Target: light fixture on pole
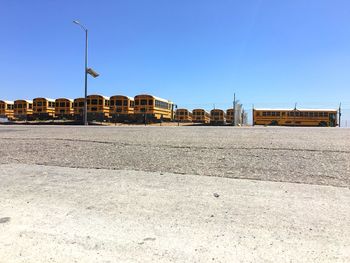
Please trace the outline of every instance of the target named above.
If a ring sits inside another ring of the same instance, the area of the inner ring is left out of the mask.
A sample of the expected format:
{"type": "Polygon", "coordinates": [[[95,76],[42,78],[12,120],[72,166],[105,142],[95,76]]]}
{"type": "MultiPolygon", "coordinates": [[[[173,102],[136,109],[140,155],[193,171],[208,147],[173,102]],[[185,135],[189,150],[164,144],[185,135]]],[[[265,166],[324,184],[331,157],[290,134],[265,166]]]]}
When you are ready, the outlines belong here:
{"type": "Polygon", "coordinates": [[[85,66],[84,70],[85,86],[85,90],[84,109],[84,113],[83,117],[84,125],[88,125],[87,114],[87,74],[89,74],[95,78],[99,76],[99,74],[92,69],[90,68],[88,68],[88,29],[82,25],[79,21],[75,20],[72,22],[80,26],[85,32],[85,66]]]}

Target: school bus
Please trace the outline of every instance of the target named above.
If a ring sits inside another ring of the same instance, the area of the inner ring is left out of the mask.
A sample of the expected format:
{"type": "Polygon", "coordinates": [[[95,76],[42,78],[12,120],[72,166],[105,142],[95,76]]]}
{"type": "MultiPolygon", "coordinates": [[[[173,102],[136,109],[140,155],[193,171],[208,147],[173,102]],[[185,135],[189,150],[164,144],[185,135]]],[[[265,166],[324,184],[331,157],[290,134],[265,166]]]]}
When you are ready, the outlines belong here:
{"type": "Polygon", "coordinates": [[[231,124],[232,124],[234,115],[234,109],[230,108],[231,109],[227,109],[226,112],[226,123],[231,124]]]}
{"type": "Polygon", "coordinates": [[[87,96],[87,110],[88,120],[91,121],[105,121],[109,119],[110,105],[110,98],[102,95],[95,94],[87,96]]]}
{"type": "Polygon", "coordinates": [[[172,102],[168,100],[145,94],[141,94],[134,97],[135,104],[134,109],[134,115],[135,121],[140,122],[150,122],[169,121],[173,120],[174,116],[173,108],[174,106],[172,102]]]}
{"type": "Polygon", "coordinates": [[[74,119],[78,121],[82,121],[83,119],[84,108],[85,98],[78,98],[74,99],[73,107],[74,115],[74,119]]]}
{"type": "Polygon", "coordinates": [[[10,120],[12,120],[14,117],[14,103],[15,102],[11,101],[0,100],[0,118],[6,118],[10,120]]]}
{"type": "Polygon", "coordinates": [[[203,109],[193,109],[192,114],[192,121],[198,123],[209,123],[210,121],[210,114],[206,111],[203,109]]]}
{"type": "Polygon", "coordinates": [[[223,110],[219,109],[212,109],[210,113],[210,124],[215,125],[224,125],[226,120],[225,112],[223,110]]]}
{"type": "Polygon", "coordinates": [[[30,120],[32,119],[33,111],[33,101],[27,100],[23,100],[19,99],[14,101],[14,115],[15,119],[20,120],[30,120]]]}
{"type": "Polygon", "coordinates": [[[47,98],[40,98],[42,97],[33,99],[33,118],[36,119],[44,120],[53,119],[55,116],[55,100],[47,98]]]}
{"type": "Polygon", "coordinates": [[[180,122],[192,122],[192,113],[186,109],[177,109],[175,115],[175,121],[180,122]]]}
{"type": "Polygon", "coordinates": [[[337,109],[253,109],[253,125],[268,125],[291,126],[323,126],[334,127],[338,125],[337,120],[337,109]]]}
{"type": "Polygon", "coordinates": [[[72,99],[64,98],[59,98],[55,100],[55,116],[60,119],[70,119],[72,118],[74,114],[73,103],[74,103],[72,99]]]}
{"type": "Polygon", "coordinates": [[[127,96],[119,95],[115,95],[111,97],[110,98],[110,115],[112,119],[113,122],[129,122],[133,120],[134,110],[134,98],[129,97],[127,96]]]}

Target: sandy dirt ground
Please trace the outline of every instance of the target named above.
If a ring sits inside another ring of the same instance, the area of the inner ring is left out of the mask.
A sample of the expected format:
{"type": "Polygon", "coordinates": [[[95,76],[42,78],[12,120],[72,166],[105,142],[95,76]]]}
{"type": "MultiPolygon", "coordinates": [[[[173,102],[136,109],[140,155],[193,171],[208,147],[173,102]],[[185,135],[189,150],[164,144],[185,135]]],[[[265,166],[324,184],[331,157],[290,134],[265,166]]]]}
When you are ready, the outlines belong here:
{"type": "Polygon", "coordinates": [[[0,263],[9,262],[350,262],[350,129],[283,128],[175,127],[59,127],[0,126],[0,263]]]}

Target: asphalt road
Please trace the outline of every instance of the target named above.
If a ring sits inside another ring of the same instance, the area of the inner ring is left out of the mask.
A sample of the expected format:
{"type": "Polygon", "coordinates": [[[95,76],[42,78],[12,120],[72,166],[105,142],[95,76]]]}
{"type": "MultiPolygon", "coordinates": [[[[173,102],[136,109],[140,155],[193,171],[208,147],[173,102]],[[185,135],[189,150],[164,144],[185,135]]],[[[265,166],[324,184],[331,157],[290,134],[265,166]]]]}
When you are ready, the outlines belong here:
{"type": "Polygon", "coordinates": [[[250,128],[214,127],[146,127],[142,126],[124,127],[87,127],[37,126],[0,126],[0,164],[15,163],[50,165],[65,167],[74,167],[108,169],[124,169],[133,170],[167,172],[259,180],[291,182],[350,187],[350,129],[328,128],[272,128],[258,127],[250,128]]]}
{"type": "Polygon", "coordinates": [[[350,262],[350,129],[329,128],[203,127],[146,127],[142,126],[120,127],[7,126],[0,126],[0,263],[121,262],[350,262]]]}

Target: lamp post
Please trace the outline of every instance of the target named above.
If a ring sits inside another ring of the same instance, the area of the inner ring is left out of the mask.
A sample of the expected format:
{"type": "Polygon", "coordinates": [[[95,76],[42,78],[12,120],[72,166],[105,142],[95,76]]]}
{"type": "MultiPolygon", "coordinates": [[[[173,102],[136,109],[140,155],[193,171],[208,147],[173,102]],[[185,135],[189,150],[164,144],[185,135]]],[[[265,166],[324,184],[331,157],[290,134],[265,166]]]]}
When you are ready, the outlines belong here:
{"type": "Polygon", "coordinates": [[[87,73],[88,67],[87,69],[88,57],[88,29],[83,26],[79,21],[75,20],[72,22],[80,26],[85,32],[85,70],[84,74],[85,80],[85,92],[84,109],[84,115],[83,117],[84,125],[88,125],[87,116],[87,77],[88,71],[87,73]]]}
{"type": "Polygon", "coordinates": [[[235,116],[236,114],[236,97],[234,92],[233,108],[232,122],[232,126],[235,126],[236,124],[235,116]]]}

